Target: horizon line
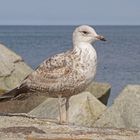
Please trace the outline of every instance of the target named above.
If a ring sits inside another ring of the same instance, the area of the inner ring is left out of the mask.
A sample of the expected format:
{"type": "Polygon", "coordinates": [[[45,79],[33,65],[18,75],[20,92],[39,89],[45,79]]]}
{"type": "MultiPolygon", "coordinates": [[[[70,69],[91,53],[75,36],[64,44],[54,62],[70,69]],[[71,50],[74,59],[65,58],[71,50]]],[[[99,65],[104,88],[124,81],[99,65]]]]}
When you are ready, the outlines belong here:
{"type": "MultiPolygon", "coordinates": [[[[89,25],[93,26],[94,25],[92,24],[0,24],[0,26],[72,26],[85,25],[89,25]]],[[[140,24],[95,24],[94,26],[140,26],[140,24]]]]}

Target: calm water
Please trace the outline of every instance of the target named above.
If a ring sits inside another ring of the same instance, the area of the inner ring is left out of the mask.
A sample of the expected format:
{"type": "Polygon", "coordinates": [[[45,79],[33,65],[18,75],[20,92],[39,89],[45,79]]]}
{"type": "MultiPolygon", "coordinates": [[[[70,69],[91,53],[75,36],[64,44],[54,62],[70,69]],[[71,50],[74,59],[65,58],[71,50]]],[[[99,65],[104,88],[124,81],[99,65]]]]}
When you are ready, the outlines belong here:
{"type": "MultiPolygon", "coordinates": [[[[95,26],[97,32],[104,35],[108,41],[106,42],[97,42],[95,48],[97,50],[98,58],[98,66],[96,78],[96,81],[105,82],[109,82],[112,86],[112,91],[109,103],[111,104],[114,98],[115,98],[125,85],[130,84],[140,84],[140,26],[95,26]]],[[[73,26],[0,26],[0,42],[2,42],[8,47],[16,52],[23,57],[24,60],[33,68],[37,67],[38,64],[42,62],[45,58],[57,53],[64,51],[70,48],[72,43],[71,40],[71,34],[75,27],[73,26]]]]}

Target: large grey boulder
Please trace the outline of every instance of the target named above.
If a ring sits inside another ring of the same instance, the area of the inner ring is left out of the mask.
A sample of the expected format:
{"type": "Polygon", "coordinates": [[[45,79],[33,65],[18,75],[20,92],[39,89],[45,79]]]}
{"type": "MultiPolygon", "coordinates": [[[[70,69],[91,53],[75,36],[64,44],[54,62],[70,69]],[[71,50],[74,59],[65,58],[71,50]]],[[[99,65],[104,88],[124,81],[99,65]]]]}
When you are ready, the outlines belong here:
{"type": "Polygon", "coordinates": [[[48,98],[47,97],[39,95],[34,95],[30,96],[31,97],[24,99],[26,100],[12,100],[4,102],[0,102],[0,112],[5,112],[9,113],[7,112],[14,113],[27,113],[32,110],[39,105],[44,101],[46,101],[44,100],[48,98]]]}
{"type": "Polygon", "coordinates": [[[140,128],[140,85],[129,85],[124,88],[124,89],[117,98],[112,106],[107,109],[100,118],[95,122],[94,126],[99,127],[107,127],[124,128],[140,128]]]}
{"type": "MultiPolygon", "coordinates": [[[[69,117],[70,124],[71,123],[73,123],[78,125],[87,126],[92,126],[95,121],[104,111],[106,108],[106,106],[104,105],[94,97],[91,93],[87,92],[83,92],[83,93],[73,96],[70,99],[69,117]]],[[[51,98],[49,98],[41,104],[30,112],[28,113],[36,117],[44,118],[59,119],[58,104],[58,103],[57,99],[51,98]]],[[[63,114],[65,114],[65,110],[63,105],[63,114]]],[[[65,115],[64,118],[65,120],[65,115]]]]}
{"type": "Polygon", "coordinates": [[[0,44],[0,89],[1,89],[0,91],[7,90],[9,90],[16,87],[28,74],[32,72],[32,69],[26,64],[24,62],[22,58],[14,52],[7,48],[2,44],[0,44]]]}
{"type": "Polygon", "coordinates": [[[107,83],[103,83],[93,82],[84,90],[89,92],[93,95],[100,101],[104,104],[107,105],[111,90],[111,85],[107,83]]]}
{"type": "MultiPolygon", "coordinates": [[[[0,81],[0,94],[4,93],[6,91],[4,90],[9,90],[14,88],[18,85],[19,85],[22,80],[30,73],[33,71],[23,60],[21,57],[14,52],[7,48],[2,44],[0,44],[0,81]]],[[[22,112],[26,113],[30,111],[44,101],[46,97],[40,96],[32,96],[27,99],[22,101],[17,101],[19,100],[4,102],[0,102],[0,112],[10,112],[17,113],[22,112]]]]}

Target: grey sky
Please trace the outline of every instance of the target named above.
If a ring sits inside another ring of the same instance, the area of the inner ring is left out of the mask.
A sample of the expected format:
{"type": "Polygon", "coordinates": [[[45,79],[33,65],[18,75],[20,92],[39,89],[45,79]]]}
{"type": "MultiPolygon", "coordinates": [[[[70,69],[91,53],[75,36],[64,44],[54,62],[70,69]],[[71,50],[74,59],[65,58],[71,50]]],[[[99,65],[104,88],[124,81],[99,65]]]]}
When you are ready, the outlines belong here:
{"type": "Polygon", "coordinates": [[[114,24],[116,25],[120,24],[129,25],[140,25],[140,0],[0,0],[0,24],[2,25],[8,24],[37,25],[42,25],[63,24],[61,25],[70,24],[82,24],[103,25],[110,25],[114,24]]]}

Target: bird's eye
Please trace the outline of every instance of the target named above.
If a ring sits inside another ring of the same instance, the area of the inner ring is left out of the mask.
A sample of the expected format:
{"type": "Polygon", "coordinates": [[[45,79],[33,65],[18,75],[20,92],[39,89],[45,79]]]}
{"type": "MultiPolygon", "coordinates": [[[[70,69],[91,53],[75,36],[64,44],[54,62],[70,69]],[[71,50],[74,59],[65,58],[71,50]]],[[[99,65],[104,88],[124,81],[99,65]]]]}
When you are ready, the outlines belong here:
{"type": "Polygon", "coordinates": [[[89,33],[86,31],[82,31],[83,34],[87,35],[89,33]]]}

